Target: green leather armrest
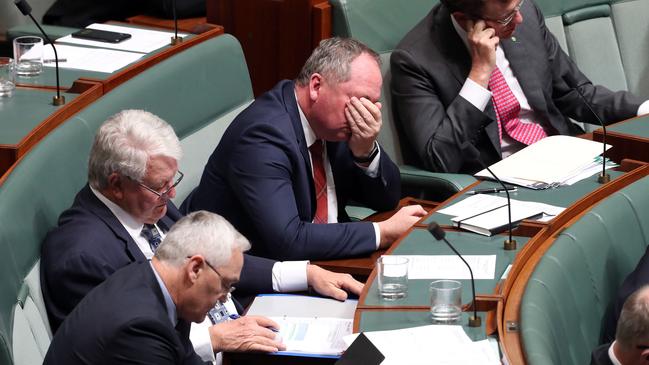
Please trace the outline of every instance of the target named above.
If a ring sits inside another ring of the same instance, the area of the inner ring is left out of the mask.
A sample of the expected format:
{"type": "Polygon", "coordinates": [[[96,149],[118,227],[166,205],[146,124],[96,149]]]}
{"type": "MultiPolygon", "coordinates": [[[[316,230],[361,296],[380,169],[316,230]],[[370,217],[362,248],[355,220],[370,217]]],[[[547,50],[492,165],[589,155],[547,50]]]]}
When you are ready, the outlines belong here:
{"type": "MultiPolygon", "coordinates": [[[[7,32],[7,39],[13,39],[20,36],[30,36],[28,35],[40,36],[42,37],[41,33],[38,29],[34,24],[30,22],[12,27],[7,32]]],[[[41,25],[46,33],[52,41],[70,34],[79,30],[78,28],[73,28],[60,26],[46,25],[41,25]]]]}
{"type": "Polygon", "coordinates": [[[402,165],[400,168],[402,184],[402,195],[415,197],[417,198],[440,202],[445,200],[452,195],[468,186],[477,180],[472,176],[464,174],[438,173],[428,171],[407,165],[402,165]]]}

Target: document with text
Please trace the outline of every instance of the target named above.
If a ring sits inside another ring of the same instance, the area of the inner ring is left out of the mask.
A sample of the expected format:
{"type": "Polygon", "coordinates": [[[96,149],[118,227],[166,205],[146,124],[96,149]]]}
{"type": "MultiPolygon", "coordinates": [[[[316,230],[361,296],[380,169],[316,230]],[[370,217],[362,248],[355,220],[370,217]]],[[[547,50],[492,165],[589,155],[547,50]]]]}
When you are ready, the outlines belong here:
{"type": "MultiPolygon", "coordinates": [[[[403,255],[400,257],[405,257],[409,259],[408,266],[408,278],[412,280],[419,279],[470,279],[470,273],[466,266],[457,255],[403,255]]],[[[495,275],[496,255],[462,255],[471,268],[475,279],[494,279],[495,275]]]]}

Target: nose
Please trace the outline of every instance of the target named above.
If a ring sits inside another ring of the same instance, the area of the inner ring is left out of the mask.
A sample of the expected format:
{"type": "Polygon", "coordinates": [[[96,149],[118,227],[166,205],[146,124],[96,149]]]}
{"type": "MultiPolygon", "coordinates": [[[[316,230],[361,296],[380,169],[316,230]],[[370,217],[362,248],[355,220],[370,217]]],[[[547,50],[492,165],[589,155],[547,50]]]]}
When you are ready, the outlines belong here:
{"type": "Polygon", "coordinates": [[[166,195],[168,199],[173,199],[176,195],[176,187],[172,187],[165,195],[166,195]]]}

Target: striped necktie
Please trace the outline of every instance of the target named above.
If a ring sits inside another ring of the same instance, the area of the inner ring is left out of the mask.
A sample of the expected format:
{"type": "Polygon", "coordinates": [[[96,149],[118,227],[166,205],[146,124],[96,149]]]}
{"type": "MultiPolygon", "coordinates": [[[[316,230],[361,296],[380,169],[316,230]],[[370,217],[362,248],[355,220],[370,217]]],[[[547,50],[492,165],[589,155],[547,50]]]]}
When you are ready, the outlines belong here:
{"type": "Polygon", "coordinates": [[[155,225],[145,224],[141,232],[141,236],[145,238],[148,241],[152,251],[155,253],[156,249],[160,244],[162,240],[159,232],[155,225]]]}
{"type": "Polygon", "coordinates": [[[324,144],[322,140],[316,140],[309,148],[311,154],[316,200],[316,212],[312,223],[326,224],[328,221],[328,212],[327,189],[326,179],[323,156],[324,144]]]}

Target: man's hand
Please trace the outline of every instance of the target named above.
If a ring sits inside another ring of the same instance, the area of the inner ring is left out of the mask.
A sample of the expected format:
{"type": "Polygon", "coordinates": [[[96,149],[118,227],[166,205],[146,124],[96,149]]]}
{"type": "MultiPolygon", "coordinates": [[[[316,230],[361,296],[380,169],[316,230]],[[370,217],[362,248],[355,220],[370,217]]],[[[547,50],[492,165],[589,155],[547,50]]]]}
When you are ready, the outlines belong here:
{"type": "Polygon", "coordinates": [[[238,319],[219,323],[209,328],[213,351],[218,352],[224,351],[233,352],[246,352],[250,351],[267,352],[275,352],[285,349],[285,345],[275,339],[277,333],[268,328],[279,328],[278,324],[270,319],[265,317],[255,316],[246,316],[238,319]]]}
{"type": "Polygon", "coordinates": [[[351,151],[354,156],[358,158],[368,157],[372,151],[376,139],[379,133],[382,124],[381,111],[381,103],[373,103],[369,100],[363,97],[359,98],[353,97],[346,103],[345,114],[347,120],[351,131],[351,136],[348,143],[351,151]]]}
{"type": "Polygon", "coordinates": [[[347,295],[346,290],[359,296],[364,284],[354,279],[351,275],[332,272],[321,268],[315,265],[308,264],[307,267],[307,279],[308,285],[321,295],[333,298],[342,301],[347,300],[347,295]]]}
{"type": "Polygon", "coordinates": [[[378,223],[379,225],[381,236],[381,240],[379,248],[387,248],[398,238],[422,217],[428,213],[419,205],[410,205],[402,208],[390,218],[384,221],[378,223]]]}
{"type": "Polygon", "coordinates": [[[495,30],[486,26],[484,20],[479,20],[475,22],[467,20],[467,38],[470,50],[471,50],[472,66],[469,76],[470,79],[487,89],[489,79],[496,65],[496,48],[499,43],[499,38],[495,34],[495,30]]]}

